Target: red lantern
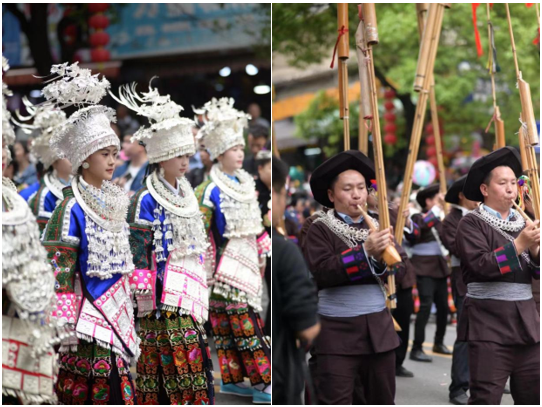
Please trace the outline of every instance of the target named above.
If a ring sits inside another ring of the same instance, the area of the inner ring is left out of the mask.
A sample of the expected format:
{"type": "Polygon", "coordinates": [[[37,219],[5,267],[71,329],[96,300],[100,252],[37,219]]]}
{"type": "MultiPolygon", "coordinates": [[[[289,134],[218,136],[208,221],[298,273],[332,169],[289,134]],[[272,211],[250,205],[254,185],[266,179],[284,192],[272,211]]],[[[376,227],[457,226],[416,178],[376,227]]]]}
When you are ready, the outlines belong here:
{"type": "Polygon", "coordinates": [[[384,92],[384,98],[387,99],[393,99],[397,96],[396,95],[395,91],[390,89],[384,92]]]}
{"type": "Polygon", "coordinates": [[[436,168],[434,169],[438,170],[438,160],[436,156],[432,156],[434,157],[431,157],[427,160],[436,168]]]}
{"type": "Polygon", "coordinates": [[[391,133],[387,133],[384,137],[384,142],[387,144],[391,145],[395,145],[397,141],[397,138],[395,134],[391,133]]]}
{"type": "Polygon", "coordinates": [[[386,101],[384,104],[385,109],[386,111],[390,111],[394,109],[394,103],[391,101],[386,101]]]}
{"type": "Polygon", "coordinates": [[[432,135],[430,135],[426,137],[426,144],[431,146],[435,145],[435,137],[432,135]]]}
{"type": "Polygon", "coordinates": [[[77,32],[77,28],[75,24],[71,24],[71,25],[66,26],[63,32],[65,36],[76,36],[77,32]]]}
{"type": "Polygon", "coordinates": [[[97,31],[90,35],[89,41],[92,47],[94,48],[98,47],[102,47],[108,44],[110,38],[108,34],[104,31],[97,31]]]}
{"type": "Polygon", "coordinates": [[[434,133],[433,128],[432,122],[431,124],[430,122],[426,124],[425,129],[425,130],[428,135],[432,135],[434,133]]]}
{"type": "Polygon", "coordinates": [[[99,13],[104,12],[109,8],[109,4],[107,3],[89,3],[88,8],[89,12],[92,13],[99,13]]]}
{"type": "Polygon", "coordinates": [[[99,29],[103,29],[107,28],[109,24],[109,20],[108,17],[102,14],[98,14],[91,16],[89,19],[89,25],[90,27],[98,30],[99,29]]]}
{"type": "Polygon", "coordinates": [[[387,123],[384,127],[384,131],[387,133],[395,133],[397,129],[397,126],[393,123],[387,123]]]}
{"type": "Polygon", "coordinates": [[[432,146],[431,146],[427,148],[426,153],[428,157],[436,157],[436,147],[432,146]]]}
{"type": "Polygon", "coordinates": [[[396,118],[396,115],[394,113],[390,112],[385,112],[383,118],[384,116],[385,121],[390,122],[395,122],[396,118]]]}
{"type": "Polygon", "coordinates": [[[91,50],[91,58],[93,62],[104,62],[109,61],[110,57],[110,54],[108,50],[103,48],[99,48],[91,50]]]}

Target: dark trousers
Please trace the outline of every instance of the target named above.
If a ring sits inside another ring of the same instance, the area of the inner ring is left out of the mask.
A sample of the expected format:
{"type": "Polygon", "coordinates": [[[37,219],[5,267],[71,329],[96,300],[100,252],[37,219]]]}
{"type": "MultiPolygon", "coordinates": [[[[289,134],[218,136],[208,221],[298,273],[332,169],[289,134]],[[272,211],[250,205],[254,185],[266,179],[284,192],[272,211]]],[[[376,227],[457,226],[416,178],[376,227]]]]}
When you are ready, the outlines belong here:
{"type": "Polygon", "coordinates": [[[391,350],[380,354],[357,355],[338,355],[318,354],[317,372],[319,388],[318,392],[319,404],[334,405],[352,405],[356,381],[359,380],[363,386],[365,399],[368,405],[394,405],[395,391],[395,351],[391,350]]]}
{"type": "MultiPolygon", "coordinates": [[[[468,390],[469,386],[469,375],[468,352],[468,343],[456,340],[454,344],[452,359],[451,377],[452,381],[449,387],[449,397],[453,398],[460,395],[468,390]]],[[[463,307],[465,297],[458,295],[456,288],[452,285],[452,290],[454,301],[457,311],[457,326],[459,326],[459,322],[461,318],[463,307]]]]}
{"type": "Polygon", "coordinates": [[[417,315],[415,325],[415,333],[413,349],[421,349],[422,345],[425,340],[425,328],[429,318],[432,304],[434,302],[437,308],[436,331],[434,343],[437,344],[443,343],[446,328],[448,311],[447,292],[447,278],[438,278],[417,276],[417,285],[420,301],[420,308],[417,315]]]}
{"type": "Polygon", "coordinates": [[[500,405],[504,387],[510,375],[510,387],[513,400],[515,405],[540,405],[540,344],[528,345],[514,345],[510,346],[502,345],[493,342],[469,341],[470,389],[469,404],[481,404],[500,405]]]}
{"type": "Polygon", "coordinates": [[[396,293],[397,297],[397,306],[391,313],[401,328],[401,331],[397,333],[401,341],[399,347],[395,349],[396,357],[396,367],[401,367],[407,354],[410,326],[410,318],[413,312],[414,304],[412,294],[412,287],[405,289],[398,288],[396,293]]]}

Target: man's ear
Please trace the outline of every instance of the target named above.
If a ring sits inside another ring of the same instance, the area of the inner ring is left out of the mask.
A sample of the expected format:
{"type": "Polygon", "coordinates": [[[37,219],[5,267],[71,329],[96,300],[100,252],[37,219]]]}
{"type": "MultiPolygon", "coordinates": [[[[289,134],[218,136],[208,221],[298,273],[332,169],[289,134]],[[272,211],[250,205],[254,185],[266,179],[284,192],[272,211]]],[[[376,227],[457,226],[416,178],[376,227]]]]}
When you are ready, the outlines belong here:
{"type": "Polygon", "coordinates": [[[488,196],[488,187],[487,185],[482,183],[480,186],[480,190],[483,196],[486,197],[488,196]]]}
{"type": "Polygon", "coordinates": [[[329,200],[334,203],[333,191],[331,189],[327,189],[329,190],[327,191],[329,200]]]}

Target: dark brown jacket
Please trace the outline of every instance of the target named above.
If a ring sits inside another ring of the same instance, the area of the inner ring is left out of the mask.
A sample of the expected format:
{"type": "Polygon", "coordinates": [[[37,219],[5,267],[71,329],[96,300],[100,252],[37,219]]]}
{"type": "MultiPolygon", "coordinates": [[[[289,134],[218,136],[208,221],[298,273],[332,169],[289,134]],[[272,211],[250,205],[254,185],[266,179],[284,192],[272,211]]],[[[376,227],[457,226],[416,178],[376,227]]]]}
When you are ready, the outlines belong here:
{"type": "MultiPolygon", "coordinates": [[[[459,224],[456,240],[457,249],[460,256],[463,279],[466,285],[472,282],[489,282],[493,281],[528,284],[532,285],[532,277],[539,279],[540,269],[530,264],[521,256],[514,256],[515,250],[512,243],[483,220],[471,213],[462,218],[459,224]],[[503,255],[505,248],[511,248],[512,255],[503,255]]],[[[459,322],[458,333],[458,340],[467,341],[488,341],[506,345],[520,345],[535,344],[540,341],[540,322],[534,299],[522,301],[480,300],[467,297],[465,301],[463,312],[459,322]]],[[[516,238],[520,232],[507,232],[511,237],[516,238]]],[[[539,259],[534,259],[534,264],[539,264],[539,259]]]]}
{"type": "MultiPolygon", "coordinates": [[[[459,254],[456,247],[456,236],[459,223],[463,217],[461,209],[456,208],[452,208],[448,215],[445,218],[442,223],[442,234],[440,237],[443,244],[450,253],[459,259],[459,254]]],[[[467,292],[467,288],[463,281],[460,267],[452,267],[452,272],[451,276],[452,284],[456,289],[459,296],[465,296],[467,292]]]]}

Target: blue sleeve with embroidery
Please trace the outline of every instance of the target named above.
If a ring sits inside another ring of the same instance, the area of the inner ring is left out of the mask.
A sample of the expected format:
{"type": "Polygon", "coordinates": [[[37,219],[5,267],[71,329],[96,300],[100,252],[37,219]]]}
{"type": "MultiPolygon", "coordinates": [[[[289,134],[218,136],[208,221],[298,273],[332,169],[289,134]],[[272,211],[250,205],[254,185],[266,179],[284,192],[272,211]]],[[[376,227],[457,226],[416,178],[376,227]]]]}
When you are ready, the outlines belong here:
{"type": "Polygon", "coordinates": [[[40,186],[40,182],[38,181],[29,186],[21,191],[20,191],[19,195],[28,202],[31,197],[39,190],[40,186]]]}
{"type": "Polygon", "coordinates": [[[52,213],[55,209],[57,205],[58,199],[51,191],[49,191],[46,196],[44,202],[44,210],[47,212],[52,213]]]}
{"type": "Polygon", "coordinates": [[[214,216],[213,218],[219,232],[222,237],[224,236],[226,225],[226,220],[224,215],[221,209],[220,194],[220,190],[216,185],[210,195],[210,199],[213,203],[215,207],[214,216]]]}

